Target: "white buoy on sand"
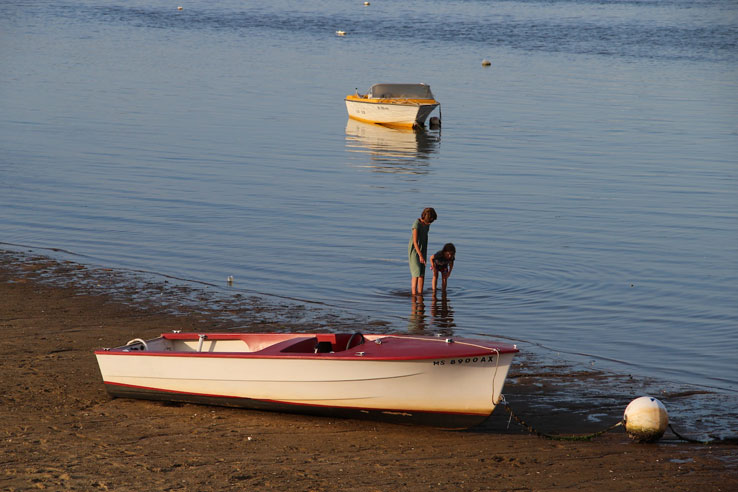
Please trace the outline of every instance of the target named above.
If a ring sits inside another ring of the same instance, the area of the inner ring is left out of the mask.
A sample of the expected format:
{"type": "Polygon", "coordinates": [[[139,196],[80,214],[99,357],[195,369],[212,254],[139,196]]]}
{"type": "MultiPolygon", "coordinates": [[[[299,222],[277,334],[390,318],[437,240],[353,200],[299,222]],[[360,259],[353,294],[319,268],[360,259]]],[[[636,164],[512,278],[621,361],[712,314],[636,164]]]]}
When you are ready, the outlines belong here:
{"type": "Polygon", "coordinates": [[[486,66],[491,66],[491,62],[487,59],[483,59],[482,62],[482,66],[488,67],[486,66]]]}
{"type": "Polygon", "coordinates": [[[623,421],[626,431],[631,439],[641,442],[654,442],[659,440],[663,435],[668,425],[668,415],[665,407],[658,399],[647,396],[634,399],[626,408],[624,414],[623,421]]]}

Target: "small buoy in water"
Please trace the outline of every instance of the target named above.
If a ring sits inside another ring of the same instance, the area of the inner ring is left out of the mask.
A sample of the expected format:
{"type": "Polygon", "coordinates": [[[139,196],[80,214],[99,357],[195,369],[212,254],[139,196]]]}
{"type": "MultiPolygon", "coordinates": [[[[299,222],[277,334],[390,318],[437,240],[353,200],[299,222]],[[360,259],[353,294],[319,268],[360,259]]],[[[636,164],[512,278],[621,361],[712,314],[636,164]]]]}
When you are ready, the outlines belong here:
{"type": "Polygon", "coordinates": [[[482,62],[482,66],[491,66],[491,62],[487,59],[483,59],[482,62]]]}
{"type": "Polygon", "coordinates": [[[232,284],[234,280],[234,277],[231,275],[227,277],[227,282],[228,284],[232,284]]]}
{"type": "Polygon", "coordinates": [[[641,442],[654,442],[659,440],[663,435],[668,425],[668,415],[665,407],[658,399],[647,396],[634,399],[626,408],[624,414],[623,421],[626,431],[631,439],[641,442]]]}
{"type": "Polygon", "coordinates": [[[346,32],[342,30],[338,30],[337,32],[336,30],[336,35],[341,36],[345,36],[346,34],[346,32]]]}
{"type": "Polygon", "coordinates": [[[365,1],[364,4],[365,6],[369,6],[370,4],[370,2],[369,1],[365,1]]]}
{"type": "Polygon", "coordinates": [[[429,123],[429,127],[432,129],[440,128],[441,126],[441,121],[439,117],[434,116],[430,118],[429,123]]]}
{"type": "Polygon", "coordinates": [[[183,11],[183,7],[182,6],[178,6],[177,9],[181,11],[182,9],[183,11]]]}

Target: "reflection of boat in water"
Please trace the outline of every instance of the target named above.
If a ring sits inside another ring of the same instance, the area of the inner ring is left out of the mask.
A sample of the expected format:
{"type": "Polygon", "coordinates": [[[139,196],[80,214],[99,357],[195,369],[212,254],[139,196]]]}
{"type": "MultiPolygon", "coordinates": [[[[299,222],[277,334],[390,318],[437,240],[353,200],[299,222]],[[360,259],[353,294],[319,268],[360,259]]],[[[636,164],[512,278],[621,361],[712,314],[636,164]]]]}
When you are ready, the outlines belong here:
{"type": "Polygon", "coordinates": [[[422,128],[431,112],[441,104],[435,99],[428,85],[424,84],[374,84],[366,94],[359,94],[358,91],[354,94],[346,96],[345,101],[348,113],[350,118],[365,122],[397,127],[412,128],[422,128]]]}
{"type": "Polygon", "coordinates": [[[428,159],[431,155],[437,152],[440,142],[440,131],[427,131],[423,129],[418,130],[399,128],[391,128],[379,125],[369,124],[349,119],[346,128],[346,143],[348,151],[353,152],[368,154],[373,162],[369,165],[379,171],[393,172],[422,173],[427,172],[422,168],[428,164],[418,161],[428,159]]]}

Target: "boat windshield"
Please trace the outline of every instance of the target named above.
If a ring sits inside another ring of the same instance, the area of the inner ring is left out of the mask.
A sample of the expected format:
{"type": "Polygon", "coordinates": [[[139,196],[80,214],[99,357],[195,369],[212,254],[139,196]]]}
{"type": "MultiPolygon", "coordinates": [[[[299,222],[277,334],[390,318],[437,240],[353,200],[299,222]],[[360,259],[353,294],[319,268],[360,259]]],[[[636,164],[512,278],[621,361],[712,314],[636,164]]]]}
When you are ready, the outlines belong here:
{"type": "Polygon", "coordinates": [[[369,98],[391,98],[414,99],[434,99],[430,86],[423,84],[375,84],[369,89],[369,98]]]}

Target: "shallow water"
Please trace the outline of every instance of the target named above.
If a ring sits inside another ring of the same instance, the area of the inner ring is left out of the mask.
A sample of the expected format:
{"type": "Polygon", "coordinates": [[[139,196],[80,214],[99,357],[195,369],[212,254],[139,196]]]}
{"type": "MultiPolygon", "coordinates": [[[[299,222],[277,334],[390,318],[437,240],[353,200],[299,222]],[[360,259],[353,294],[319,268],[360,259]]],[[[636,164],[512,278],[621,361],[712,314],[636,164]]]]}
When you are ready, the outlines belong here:
{"type": "Polygon", "coordinates": [[[505,337],[619,371],[737,391],[738,312],[738,103],[734,93],[738,63],[738,7],[730,1],[381,1],[366,7],[360,2],[183,2],[183,11],[166,1],[105,2],[98,0],[32,2],[11,0],[0,5],[0,239],[7,244],[63,249],[85,263],[141,270],[220,285],[224,291],[280,296],[387,321],[393,330],[505,337]],[[443,106],[441,131],[401,132],[347,121],[343,96],[381,82],[428,82],[443,106]],[[451,240],[459,249],[446,300],[411,303],[406,253],[411,224],[423,207],[434,206],[440,216],[429,232],[432,252],[451,240]]]}

